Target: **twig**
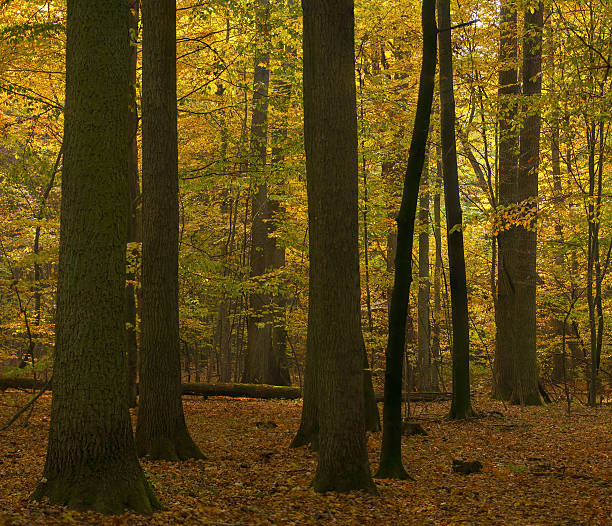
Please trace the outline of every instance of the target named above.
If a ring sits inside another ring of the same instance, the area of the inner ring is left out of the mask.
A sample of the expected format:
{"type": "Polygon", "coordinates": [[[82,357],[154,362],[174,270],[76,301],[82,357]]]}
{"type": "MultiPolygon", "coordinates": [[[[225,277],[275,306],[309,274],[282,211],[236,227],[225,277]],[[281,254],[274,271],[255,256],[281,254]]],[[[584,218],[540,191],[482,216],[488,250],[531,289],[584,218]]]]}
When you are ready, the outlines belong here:
{"type": "Polygon", "coordinates": [[[452,27],[442,29],[438,29],[438,33],[447,32],[445,31],[450,31],[478,23],[480,21],[479,19],[475,19],[468,22],[457,24],[459,25],[451,26],[452,27]]]}
{"type": "Polygon", "coordinates": [[[50,379],[41,389],[39,393],[37,394],[23,407],[0,429],[0,431],[4,431],[8,429],[13,423],[35,403],[38,398],[39,398],[47,391],[51,384],[52,379],[50,379]]]}

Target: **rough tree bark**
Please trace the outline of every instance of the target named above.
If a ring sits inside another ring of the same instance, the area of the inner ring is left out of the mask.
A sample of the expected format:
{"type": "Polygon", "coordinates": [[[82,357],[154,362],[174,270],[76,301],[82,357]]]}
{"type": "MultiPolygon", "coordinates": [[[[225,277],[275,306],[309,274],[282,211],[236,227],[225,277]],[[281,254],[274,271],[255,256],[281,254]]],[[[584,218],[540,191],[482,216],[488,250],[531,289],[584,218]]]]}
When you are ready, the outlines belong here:
{"type": "MultiPolygon", "coordinates": [[[[518,82],[517,59],[518,48],[517,31],[517,12],[514,0],[502,0],[500,7],[500,43],[499,60],[500,64],[498,98],[499,159],[498,166],[499,182],[498,197],[502,209],[516,203],[519,146],[517,133],[514,129],[516,121],[518,96],[520,89],[518,82]]],[[[513,311],[515,291],[514,278],[515,274],[514,265],[515,229],[506,217],[497,235],[498,251],[498,270],[496,312],[496,346],[494,364],[494,372],[493,395],[504,400],[510,400],[513,388],[514,366],[513,362],[514,336],[513,311]]]]}
{"type": "Polygon", "coordinates": [[[357,132],[353,0],[304,0],[302,4],[304,25],[303,39],[304,61],[304,134],[306,154],[310,266],[309,277],[309,305],[307,343],[306,395],[315,388],[318,434],[319,458],[313,485],[316,492],[362,490],[375,493],[376,489],[371,477],[366,446],[366,425],[364,395],[364,344],[361,331],[358,234],[358,199],[357,132]]]}
{"type": "Polygon", "coordinates": [[[157,459],[174,460],[203,457],[193,441],[186,427],[182,405],[181,392],[178,303],[178,236],[179,230],[176,77],[176,3],[172,0],[148,0],[142,6],[143,28],[143,93],[142,97],[143,199],[142,309],[141,334],[140,394],[136,438],[136,442],[139,455],[157,459]]]}
{"type": "MultiPolygon", "coordinates": [[[[270,57],[270,0],[258,0],[256,10],[256,20],[259,37],[255,54],[249,167],[256,190],[252,198],[252,224],[251,229],[250,274],[251,278],[263,276],[272,269],[278,267],[279,259],[275,237],[271,236],[276,205],[268,196],[267,144],[270,73],[269,69],[270,57]]],[[[255,292],[250,295],[250,315],[248,321],[248,331],[247,348],[243,378],[244,382],[288,385],[290,381],[284,358],[277,353],[282,347],[274,345],[275,308],[272,295],[261,292],[255,292]]]]}
{"type": "Polygon", "coordinates": [[[455,103],[454,98],[450,6],[450,0],[438,0],[438,9],[440,80],[440,120],[442,155],[442,164],[446,215],[451,301],[451,310],[453,334],[452,361],[453,379],[453,396],[450,414],[451,418],[462,419],[473,416],[470,397],[469,358],[469,330],[468,303],[463,238],[462,214],[459,191],[455,130],[455,103]]]}
{"type": "MultiPolygon", "coordinates": [[[[130,78],[129,82],[130,104],[128,120],[129,124],[129,161],[128,184],[130,205],[128,227],[128,251],[130,243],[138,244],[141,240],[141,223],[139,198],[140,194],[137,135],[138,131],[138,115],[136,93],[138,48],[136,44],[139,26],[139,0],[130,0],[129,4],[130,16],[129,20],[130,36],[130,78]]],[[[136,391],[138,360],[137,321],[137,309],[135,293],[136,267],[139,256],[139,248],[132,244],[131,251],[131,261],[128,261],[128,266],[126,286],[126,318],[128,402],[131,407],[136,407],[137,395],[136,391]]]]}
{"type": "Polygon", "coordinates": [[[160,506],[138,462],[128,410],[125,346],[125,281],[128,210],[128,104],[129,62],[128,3],[124,0],[81,2],[67,0],[66,88],[65,123],[55,354],[51,419],[47,456],[43,476],[32,496],[32,500],[43,500],[77,509],[91,509],[106,513],[121,513],[125,507],[149,514],[160,506]]]}
{"type": "Polygon", "coordinates": [[[401,402],[402,378],[406,332],[406,322],[412,277],[412,253],[414,229],[420,181],[426,153],[426,146],[429,129],[435,79],[436,59],[436,37],[435,0],[424,0],[422,9],[423,53],[417,106],[407,168],[405,173],[401,205],[397,218],[398,232],[395,262],[394,283],[389,314],[389,331],[386,353],[383,422],[383,436],[380,460],[376,478],[408,478],[401,459],[401,402]]]}
{"type": "Polygon", "coordinates": [[[534,8],[530,6],[524,10],[524,26],[522,75],[523,83],[523,112],[525,116],[520,132],[519,164],[517,182],[517,202],[521,205],[523,221],[516,226],[515,239],[515,262],[513,330],[514,336],[513,362],[514,368],[511,402],[529,405],[540,405],[541,401],[538,383],[536,302],[537,271],[536,266],[537,233],[536,226],[541,117],[538,105],[541,86],[543,6],[541,2],[534,8]]]}

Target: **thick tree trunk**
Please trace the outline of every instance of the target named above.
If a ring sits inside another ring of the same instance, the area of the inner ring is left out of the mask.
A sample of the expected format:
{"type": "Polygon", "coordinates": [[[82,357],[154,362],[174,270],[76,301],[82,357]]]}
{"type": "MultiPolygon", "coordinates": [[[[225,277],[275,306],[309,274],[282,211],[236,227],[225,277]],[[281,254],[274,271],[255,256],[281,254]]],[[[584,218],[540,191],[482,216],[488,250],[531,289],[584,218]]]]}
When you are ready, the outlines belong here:
{"type": "Polygon", "coordinates": [[[469,356],[469,326],[467,289],[463,240],[462,214],[459,191],[455,131],[455,103],[454,99],[451,33],[450,0],[438,0],[438,9],[440,80],[440,119],[443,175],[447,230],[453,336],[452,360],[453,380],[453,397],[450,416],[459,419],[471,417],[473,413],[470,397],[469,356]]]}
{"type": "Polygon", "coordinates": [[[426,146],[429,129],[435,79],[436,59],[436,41],[435,0],[424,0],[422,10],[423,52],[417,107],[407,167],[404,179],[401,205],[397,219],[398,230],[397,247],[395,262],[394,284],[389,315],[389,333],[386,351],[386,358],[383,419],[383,436],[380,460],[376,478],[408,478],[401,459],[401,426],[402,376],[406,335],[406,322],[412,277],[412,251],[419,187],[426,151],[426,146]]]}
{"type": "MultiPolygon", "coordinates": [[[[258,0],[256,16],[257,28],[260,37],[255,53],[250,150],[250,165],[251,179],[256,189],[252,199],[252,216],[250,260],[251,278],[261,277],[278,266],[279,260],[275,238],[271,235],[273,228],[274,214],[277,204],[271,201],[268,194],[269,181],[267,167],[268,100],[270,77],[269,67],[270,59],[270,9],[269,0],[258,0]]],[[[248,321],[248,335],[243,382],[285,385],[290,383],[286,365],[277,352],[282,348],[275,345],[274,339],[275,313],[273,296],[262,292],[255,292],[250,295],[250,315],[248,321]]]]}
{"type": "Polygon", "coordinates": [[[121,513],[126,507],[149,514],[160,506],[138,462],[128,410],[125,348],[125,279],[128,212],[128,119],[129,48],[127,2],[118,0],[86,3],[69,0],[67,8],[66,94],[60,242],[56,324],[56,339],[50,433],[43,476],[31,499],[82,509],[91,509],[106,513],[121,513]]]}
{"type": "Polygon", "coordinates": [[[136,0],[130,0],[130,98],[130,104],[128,120],[129,138],[128,184],[130,205],[128,227],[128,251],[129,255],[126,288],[126,317],[128,402],[131,407],[136,407],[137,395],[136,389],[138,362],[137,320],[137,309],[135,293],[135,284],[137,277],[136,269],[139,257],[139,249],[137,245],[141,240],[141,223],[139,198],[140,194],[137,135],[138,131],[138,115],[136,95],[136,81],[138,49],[136,43],[139,26],[139,8],[140,2],[136,0]]]}
{"type": "Polygon", "coordinates": [[[523,58],[522,68],[524,112],[525,116],[520,133],[519,165],[517,183],[517,202],[521,204],[521,224],[516,226],[515,242],[514,317],[513,359],[515,367],[511,402],[529,405],[540,405],[541,401],[538,385],[536,299],[537,270],[536,265],[537,234],[536,227],[541,116],[538,105],[541,88],[541,79],[543,6],[541,2],[534,11],[531,7],[525,10],[524,19],[523,58]]]}
{"type": "MultiPolygon", "coordinates": [[[[518,54],[517,27],[517,12],[514,0],[502,0],[500,7],[500,43],[499,60],[500,64],[498,97],[499,159],[498,171],[499,179],[498,200],[502,209],[500,213],[504,214],[504,208],[517,202],[518,153],[519,149],[518,135],[515,131],[519,88],[517,66],[518,54]]],[[[494,365],[493,395],[504,400],[510,400],[513,389],[514,367],[514,319],[513,312],[515,300],[515,229],[508,219],[504,218],[497,235],[498,251],[498,270],[496,312],[496,347],[494,365]]]]}
{"type": "Polygon", "coordinates": [[[136,435],[136,442],[139,455],[156,459],[175,460],[191,458],[202,458],[202,454],[189,435],[184,418],[181,395],[178,302],[178,235],[179,231],[176,81],[176,4],[171,0],[152,0],[143,3],[143,85],[142,108],[143,180],[143,228],[140,398],[136,435]]]}
{"type": "Polygon", "coordinates": [[[303,39],[304,61],[304,134],[306,154],[310,257],[307,353],[312,357],[306,375],[315,377],[319,451],[319,458],[313,485],[316,492],[361,490],[376,493],[369,468],[366,444],[366,425],[364,397],[364,348],[361,330],[358,235],[358,195],[357,136],[353,0],[341,0],[331,3],[325,0],[304,0],[302,4],[304,25],[303,39]]]}
{"type": "Polygon", "coordinates": [[[429,271],[429,209],[430,197],[429,188],[428,157],[426,157],[423,170],[418,216],[419,226],[418,244],[419,264],[418,315],[418,322],[417,387],[419,391],[430,391],[432,384],[432,370],[429,307],[430,292],[429,271]]]}
{"type": "MultiPolygon", "coordinates": [[[[300,426],[292,442],[290,447],[299,447],[310,444],[312,449],[318,450],[318,392],[316,386],[316,377],[312,374],[306,374],[304,382],[304,401],[300,426]]],[[[373,388],[371,367],[368,363],[367,351],[363,342],[363,369],[364,401],[366,424],[367,431],[378,432],[381,428],[379,412],[376,402],[380,400],[380,396],[375,395],[373,388]]],[[[389,271],[393,271],[393,265],[397,235],[394,229],[389,235],[389,246],[387,267],[389,271]]],[[[314,354],[306,352],[306,371],[316,371],[317,367],[314,354]]],[[[389,290],[389,299],[391,294],[389,290]]]]}

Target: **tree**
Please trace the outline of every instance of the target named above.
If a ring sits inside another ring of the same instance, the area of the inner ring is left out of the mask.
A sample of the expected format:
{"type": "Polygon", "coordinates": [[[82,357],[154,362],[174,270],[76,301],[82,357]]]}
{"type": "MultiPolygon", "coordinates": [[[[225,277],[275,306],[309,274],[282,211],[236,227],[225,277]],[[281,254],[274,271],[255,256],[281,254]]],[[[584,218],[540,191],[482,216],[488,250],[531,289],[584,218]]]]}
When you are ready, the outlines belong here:
{"type": "Polygon", "coordinates": [[[179,233],[176,80],[176,3],[171,0],[149,0],[142,5],[143,31],[142,159],[143,196],[142,314],[141,333],[140,399],[136,435],[136,442],[139,455],[157,459],[174,460],[203,457],[187,430],[182,406],[181,389],[178,296],[178,237],[179,233]]]}
{"type": "Polygon", "coordinates": [[[419,264],[418,299],[418,328],[417,381],[418,389],[422,391],[429,391],[432,387],[432,365],[429,311],[430,290],[429,273],[429,206],[430,202],[428,156],[426,155],[423,171],[419,201],[418,220],[419,224],[418,243],[419,264]]]}
{"type": "Polygon", "coordinates": [[[443,386],[441,352],[440,342],[442,313],[441,294],[442,254],[441,223],[441,187],[442,183],[441,178],[441,157],[439,147],[436,147],[436,154],[437,159],[433,201],[433,229],[435,248],[435,258],[433,284],[433,294],[434,298],[432,332],[431,346],[434,365],[432,373],[432,385],[434,390],[438,390],[443,386]]]}
{"type": "Polygon", "coordinates": [[[126,287],[126,312],[128,396],[130,407],[135,407],[137,399],[137,383],[138,353],[137,330],[137,308],[135,295],[136,267],[139,250],[134,246],[130,247],[129,243],[139,243],[141,239],[141,222],[139,201],[140,193],[140,187],[138,165],[138,147],[137,143],[138,127],[138,118],[136,89],[137,77],[137,61],[138,53],[137,42],[140,2],[139,0],[130,0],[129,10],[130,14],[130,103],[128,120],[129,124],[129,166],[128,181],[130,206],[128,228],[128,251],[133,259],[128,264],[126,287]]]}
{"type": "MultiPolygon", "coordinates": [[[[500,64],[498,97],[499,159],[498,169],[499,179],[499,203],[503,211],[516,202],[516,191],[519,147],[518,136],[515,130],[517,111],[517,100],[520,89],[518,82],[517,61],[518,44],[517,37],[517,11],[513,0],[503,0],[500,5],[500,37],[499,60],[500,64]]],[[[493,395],[504,400],[509,400],[512,396],[514,372],[514,331],[513,316],[515,299],[514,278],[516,272],[514,268],[516,243],[514,226],[505,218],[505,223],[497,234],[498,252],[498,268],[496,314],[496,346],[494,368],[493,395]]]]}
{"type": "Polygon", "coordinates": [[[360,324],[360,302],[358,228],[357,136],[353,0],[326,1],[326,0],[303,1],[304,25],[303,41],[304,59],[304,134],[306,154],[310,266],[307,347],[307,377],[318,393],[316,408],[317,415],[319,458],[313,485],[316,492],[362,490],[375,493],[376,489],[371,477],[366,446],[366,422],[364,402],[363,359],[365,350],[360,324]]]}
{"type": "MultiPolygon", "coordinates": [[[[252,220],[250,262],[251,266],[250,277],[259,279],[272,269],[278,267],[280,262],[275,239],[272,235],[274,205],[268,194],[268,183],[266,170],[268,122],[268,106],[270,75],[269,67],[270,61],[270,7],[269,0],[261,0],[256,7],[257,29],[261,40],[256,46],[254,71],[250,149],[250,163],[251,177],[255,184],[256,190],[252,198],[252,220]]],[[[271,295],[261,292],[253,292],[250,297],[251,314],[248,321],[248,339],[243,382],[277,385],[290,385],[290,380],[282,347],[274,341],[279,332],[274,330],[276,313],[273,304],[271,295]]]]}
{"type": "Polygon", "coordinates": [[[69,0],[67,8],[66,97],[60,245],[52,412],[46,462],[42,478],[32,496],[33,501],[48,498],[51,503],[117,514],[127,507],[146,514],[161,507],[138,462],[129,415],[126,384],[125,333],[124,307],[128,202],[128,108],[129,50],[127,1],[81,3],[69,0]]]}
{"type": "Polygon", "coordinates": [[[540,136],[541,120],[538,100],[541,90],[543,5],[540,1],[535,7],[531,5],[525,9],[524,20],[523,55],[522,67],[524,118],[519,137],[520,142],[516,197],[521,211],[515,235],[515,268],[514,283],[513,364],[515,369],[511,402],[531,405],[540,405],[541,401],[538,385],[536,300],[537,272],[536,266],[537,234],[536,228],[538,188],[538,174],[540,150],[540,136]]]}
{"type": "Polygon", "coordinates": [[[382,446],[377,478],[408,478],[401,459],[401,391],[404,351],[406,340],[406,322],[412,277],[412,253],[414,230],[418,199],[419,185],[426,155],[426,146],[429,130],[435,80],[436,58],[436,41],[435,0],[424,0],[422,7],[423,56],[422,61],[419,88],[419,93],[408,162],[403,185],[402,200],[397,218],[398,229],[395,262],[394,282],[389,313],[389,332],[386,351],[382,446]]]}
{"type": "Polygon", "coordinates": [[[438,28],[440,75],[440,120],[443,176],[447,231],[453,340],[452,347],[453,396],[450,417],[458,419],[468,418],[473,415],[470,398],[469,359],[469,326],[467,289],[463,237],[463,222],[459,191],[455,129],[455,103],[454,98],[450,6],[450,0],[438,0],[438,28]]]}

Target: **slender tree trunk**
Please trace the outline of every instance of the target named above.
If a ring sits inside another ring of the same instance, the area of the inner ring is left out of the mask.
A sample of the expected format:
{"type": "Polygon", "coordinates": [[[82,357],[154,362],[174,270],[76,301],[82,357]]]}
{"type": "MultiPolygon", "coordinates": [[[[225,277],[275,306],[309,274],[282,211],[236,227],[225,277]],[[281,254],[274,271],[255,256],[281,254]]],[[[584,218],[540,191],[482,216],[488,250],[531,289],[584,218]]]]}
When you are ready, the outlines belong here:
{"type": "Polygon", "coordinates": [[[353,0],[341,0],[331,3],[325,0],[306,0],[302,3],[304,26],[303,39],[304,61],[304,112],[309,228],[309,253],[310,257],[307,353],[311,357],[306,375],[313,377],[317,395],[319,458],[313,485],[316,492],[361,490],[376,493],[369,468],[365,434],[366,426],[363,374],[363,356],[365,351],[361,329],[358,234],[358,195],[357,136],[353,0]]]}
{"type": "Polygon", "coordinates": [[[450,0],[438,0],[438,9],[440,80],[440,119],[443,175],[447,230],[453,336],[452,358],[453,382],[453,397],[450,416],[456,419],[470,418],[473,414],[470,397],[469,356],[469,326],[467,289],[464,254],[462,213],[459,192],[455,131],[455,103],[454,99],[451,33],[450,0]]]}
{"type": "Polygon", "coordinates": [[[436,59],[436,39],[435,0],[424,0],[422,7],[423,55],[420,77],[419,93],[407,168],[404,179],[401,205],[397,219],[398,231],[394,281],[389,318],[389,333],[386,352],[383,422],[383,438],[379,466],[376,478],[408,478],[401,459],[401,425],[402,377],[406,331],[406,322],[412,277],[412,250],[420,180],[426,155],[426,146],[429,129],[435,79],[436,59]]]}
{"type": "Polygon", "coordinates": [[[128,212],[128,114],[129,50],[127,1],[87,2],[67,1],[66,94],[64,147],[55,354],[51,419],[46,462],[42,478],[32,496],[33,500],[108,513],[122,513],[125,507],[149,514],[160,506],[138,462],[128,410],[125,347],[125,279],[128,212]]]}
{"type": "MultiPolygon", "coordinates": [[[[563,190],[561,178],[560,145],[560,137],[558,120],[559,116],[556,111],[553,116],[551,139],[551,158],[553,182],[553,190],[555,198],[561,203],[563,199],[563,190]]],[[[564,381],[567,374],[567,363],[564,363],[565,357],[565,345],[560,349],[554,346],[552,357],[552,368],[551,377],[554,382],[559,382],[564,381]]],[[[565,342],[567,331],[566,324],[563,320],[564,314],[560,313],[553,318],[553,330],[563,338],[561,339],[565,342]]],[[[560,245],[564,243],[564,234],[562,220],[560,217],[555,220],[555,234],[560,245]]],[[[561,275],[565,274],[565,264],[563,254],[560,249],[555,258],[555,265],[556,269],[561,275]]]]}
{"type": "Polygon", "coordinates": [[[593,407],[597,405],[597,395],[599,387],[598,370],[599,370],[603,337],[604,320],[601,289],[602,279],[602,273],[600,257],[600,244],[599,235],[601,220],[601,204],[603,185],[604,126],[602,121],[598,123],[593,122],[587,131],[588,135],[589,159],[588,167],[589,175],[588,202],[587,210],[588,214],[587,286],[587,299],[589,319],[590,351],[588,404],[593,407]],[[594,157],[599,145],[599,162],[597,167],[594,157]]]}
{"type": "MultiPolygon", "coordinates": [[[[361,166],[363,186],[363,209],[362,214],[363,218],[364,260],[367,320],[368,332],[368,337],[371,341],[373,334],[373,324],[371,298],[370,284],[369,245],[368,212],[369,201],[368,196],[368,185],[367,162],[365,152],[365,140],[362,136],[361,145],[361,155],[362,159],[361,166]]],[[[365,136],[364,123],[363,90],[365,71],[362,71],[363,67],[363,58],[362,65],[358,72],[359,76],[360,119],[361,133],[365,136]]],[[[374,367],[375,353],[374,346],[372,346],[370,340],[371,350],[371,355],[370,359],[372,370],[374,367]]]]}
{"type": "MultiPolygon", "coordinates": [[[[275,95],[275,106],[279,114],[277,121],[271,132],[272,153],[271,168],[272,173],[282,174],[285,167],[285,152],[288,133],[288,115],[290,107],[291,91],[291,83],[284,79],[277,79],[273,84],[275,95]]],[[[286,297],[282,294],[277,293],[272,296],[272,319],[273,323],[272,338],[272,349],[273,359],[278,365],[280,385],[290,385],[291,381],[287,361],[286,305],[286,297]]],[[[271,264],[272,269],[285,268],[285,248],[277,240],[276,233],[279,223],[286,213],[283,203],[277,198],[270,201],[271,220],[268,225],[270,234],[269,238],[272,245],[271,249],[274,255],[271,264]]],[[[286,191],[286,179],[284,175],[276,175],[275,189],[277,189],[274,193],[283,195],[286,191]]],[[[286,53],[292,52],[291,48],[287,48],[286,53]]]]}
{"type": "Polygon", "coordinates": [[[417,386],[419,390],[429,392],[432,384],[432,370],[429,307],[430,293],[429,270],[429,209],[430,197],[429,188],[428,157],[425,158],[421,186],[418,215],[419,228],[418,241],[419,265],[418,312],[418,335],[417,386]]]}
{"type": "MultiPolygon", "coordinates": [[[[230,382],[232,378],[231,344],[232,328],[230,317],[232,302],[230,298],[222,297],[217,308],[216,317],[216,327],[213,340],[221,365],[218,369],[220,382],[230,382]]],[[[227,236],[221,247],[221,259],[223,263],[223,278],[228,278],[233,253],[237,214],[237,209],[239,201],[239,194],[234,198],[226,193],[221,204],[221,213],[228,215],[227,236]]],[[[220,154],[222,166],[221,171],[225,177],[226,172],[228,141],[228,132],[224,112],[222,118],[220,154]]],[[[219,83],[217,93],[220,98],[219,105],[223,106],[223,86],[219,83]]]]}
{"type": "Polygon", "coordinates": [[[519,168],[517,182],[517,202],[521,204],[523,222],[516,226],[515,239],[516,246],[515,251],[514,308],[514,349],[513,353],[515,369],[511,402],[529,405],[541,405],[538,382],[536,302],[537,266],[536,256],[537,242],[536,219],[537,207],[541,117],[538,105],[541,91],[541,80],[543,9],[541,2],[534,11],[531,7],[525,10],[524,19],[523,58],[522,72],[523,86],[523,97],[525,118],[520,133],[519,168]]]}
{"type": "MultiPolygon", "coordinates": [[[[499,140],[498,148],[499,202],[503,212],[504,208],[516,203],[517,195],[518,159],[519,146],[517,133],[514,129],[516,125],[517,104],[519,91],[517,64],[518,43],[517,36],[517,12],[514,0],[502,0],[500,7],[500,44],[499,59],[500,65],[498,99],[498,118],[499,140]]],[[[497,235],[498,253],[498,270],[496,312],[496,347],[494,365],[493,395],[503,400],[510,400],[513,389],[514,367],[514,321],[515,283],[515,228],[505,217],[497,235]]]]}
{"type": "MultiPolygon", "coordinates": [[[[393,277],[395,266],[395,261],[397,250],[397,230],[396,225],[391,225],[387,234],[387,247],[386,270],[393,277]]],[[[390,314],[391,302],[393,288],[392,284],[387,289],[386,293],[387,295],[387,314],[390,314]]],[[[395,215],[391,212],[388,212],[388,218],[391,219],[395,215]]]]}
{"type": "Polygon", "coordinates": [[[138,115],[136,95],[136,81],[138,49],[136,45],[139,26],[139,0],[130,0],[130,104],[128,120],[129,132],[128,167],[129,165],[128,181],[130,205],[130,215],[128,223],[128,251],[129,255],[126,288],[126,317],[128,402],[131,408],[136,406],[137,392],[136,392],[138,360],[137,321],[137,309],[135,293],[135,283],[137,279],[136,269],[139,258],[139,249],[137,245],[141,240],[140,193],[137,135],[138,131],[138,115]]]}
{"type": "Polygon", "coordinates": [[[136,442],[139,455],[157,459],[174,460],[203,457],[200,451],[187,431],[182,405],[179,338],[178,289],[178,238],[179,230],[176,77],[176,3],[171,0],[148,0],[142,5],[143,27],[143,94],[142,98],[143,200],[142,308],[141,339],[140,400],[136,433],[136,442]]]}
{"type": "MultiPolygon", "coordinates": [[[[433,200],[434,216],[434,225],[433,230],[434,234],[435,246],[434,287],[434,308],[432,328],[432,354],[434,365],[432,375],[432,385],[434,390],[439,390],[442,377],[442,372],[440,335],[441,331],[440,329],[442,317],[441,298],[442,251],[441,228],[441,164],[438,160],[434,196],[433,200]]],[[[440,154],[435,157],[440,160],[440,154]]]]}

